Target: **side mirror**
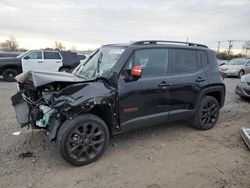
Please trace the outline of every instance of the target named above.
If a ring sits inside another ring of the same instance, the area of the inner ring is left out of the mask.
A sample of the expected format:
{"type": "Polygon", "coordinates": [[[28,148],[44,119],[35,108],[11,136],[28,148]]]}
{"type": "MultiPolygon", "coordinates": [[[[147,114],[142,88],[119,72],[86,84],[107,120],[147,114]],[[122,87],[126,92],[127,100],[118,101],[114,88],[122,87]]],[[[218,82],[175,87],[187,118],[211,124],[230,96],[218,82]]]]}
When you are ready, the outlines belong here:
{"type": "Polygon", "coordinates": [[[141,78],[142,74],[142,66],[141,65],[139,66],[134,66],[132,69],[131,74],[132,78],[137,79],[141,78]]]}
{"type": "Polygon", "coordinates": [[[27,57],[26,55],[23,59],[27,60],[31,58],[27,55],[27,57]]]}

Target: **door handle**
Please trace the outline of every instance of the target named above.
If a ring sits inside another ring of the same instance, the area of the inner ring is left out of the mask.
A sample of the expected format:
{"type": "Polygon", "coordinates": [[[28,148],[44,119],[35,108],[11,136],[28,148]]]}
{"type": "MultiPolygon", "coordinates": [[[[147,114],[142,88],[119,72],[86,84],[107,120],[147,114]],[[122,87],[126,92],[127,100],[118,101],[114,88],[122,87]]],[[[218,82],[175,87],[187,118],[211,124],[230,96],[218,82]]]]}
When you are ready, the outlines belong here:
{"type": "Polygon", "coordinates": [[[38,61],[38,63],[43,63],[43,61],[38,61]]]}
{"type": "Polygon", "coordinates": [[[60,61],[56,61],[56,63],[62,63],[60,61]]]}
{"type": "Polygon", "coordinates": [[[194,81],[198,82],[202,82],[206,81],[204,78],[200,77],[199,77],[194,81]]]}
{"type": "Polygon", "coordinates": [[[165,88],[168,86],[171,86],[173,84],[169,83],[168,83],[164,81],[162,82],[157,86],[165,88]]]}

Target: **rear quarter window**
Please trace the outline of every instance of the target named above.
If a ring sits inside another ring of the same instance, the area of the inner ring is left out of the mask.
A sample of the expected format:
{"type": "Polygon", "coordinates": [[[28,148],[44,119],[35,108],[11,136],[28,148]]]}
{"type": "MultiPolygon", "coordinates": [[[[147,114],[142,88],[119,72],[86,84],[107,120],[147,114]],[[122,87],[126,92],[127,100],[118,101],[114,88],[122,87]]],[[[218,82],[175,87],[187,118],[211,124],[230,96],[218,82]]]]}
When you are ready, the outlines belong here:
{"type": "Polygon", "coordinates": [[[203,68],[205,68],[208,64],[208,59],[207,52],[203,51],[198,51],[199,54],[202,67],[203,68]]]}

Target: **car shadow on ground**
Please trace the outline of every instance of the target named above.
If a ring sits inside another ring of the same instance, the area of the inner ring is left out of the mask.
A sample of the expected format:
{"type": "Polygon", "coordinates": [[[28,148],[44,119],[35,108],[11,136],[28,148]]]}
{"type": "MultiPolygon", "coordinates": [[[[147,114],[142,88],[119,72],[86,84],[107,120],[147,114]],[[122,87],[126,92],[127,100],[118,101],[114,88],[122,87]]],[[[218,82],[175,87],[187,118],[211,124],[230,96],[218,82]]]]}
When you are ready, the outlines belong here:
{"type": "MultiPolygon", "coordinates": [[[[179,140],[179,134],[183,134],[183,132],[189,132],[195,130],[186,122],[176,122],[162,125],[155,125],[124,133],[115,136],[111,138],[108,148],[104,155],[105,157],[111,156],[113,152],[116,152],[116,150],[129,148],[139,144],[140,145],[145,145],[148,139],[149,143],[151,138],[159,138],[164,141],[170,142],[179,140]]],[[[42,162],[47,160],[47,165],[54,165],[54,164],[66,166],[72,166],[67,163],[61,158],[56,145],[56,141],[50,142],[46,135],[46,131],[42,130],[34,130],[30,131],[25,130],[19,137],[17,145],[13,148],[16,152],[16,159],[29,160],[34,161],[34,160],[42,162]],[[16,148],[19,148],[17,152],[16,148]]]]}

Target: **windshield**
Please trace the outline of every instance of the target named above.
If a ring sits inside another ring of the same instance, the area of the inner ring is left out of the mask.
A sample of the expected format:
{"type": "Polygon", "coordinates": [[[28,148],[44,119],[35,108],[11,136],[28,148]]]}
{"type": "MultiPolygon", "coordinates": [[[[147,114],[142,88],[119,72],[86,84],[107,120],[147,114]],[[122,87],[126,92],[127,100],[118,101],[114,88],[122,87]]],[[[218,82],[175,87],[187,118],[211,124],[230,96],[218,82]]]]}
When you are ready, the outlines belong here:
{"type": "Polygon", "coordinates": [[[228,64],[229,65],[244,65],[246,61],[247,60],[239,59],[233,59],[229,61],[228,64]]]}
{"type": "Polygon", "coordinates": [[[91,78],[100,76],[104,76],[104,74],[108,72],[117,62],[124,51],[126,49],[123,47],[103,47],[98,50],[92,55],[88,58],[86,62],[84,62],[78,67],[74,73],[76,75],[86,78],[91,78]]]}
{"type": "Polygon", "coordinates": [[[30,51],[25,51],[27,52],[24,52],[18,55],[16,58],[21,58],[29,52],[30,51]]]}

